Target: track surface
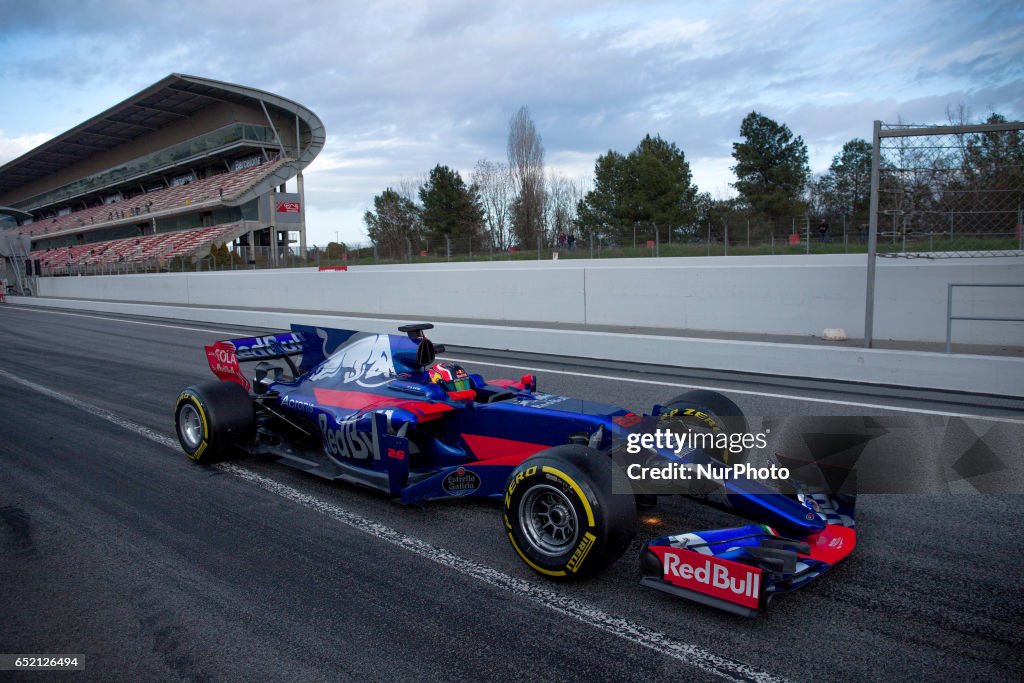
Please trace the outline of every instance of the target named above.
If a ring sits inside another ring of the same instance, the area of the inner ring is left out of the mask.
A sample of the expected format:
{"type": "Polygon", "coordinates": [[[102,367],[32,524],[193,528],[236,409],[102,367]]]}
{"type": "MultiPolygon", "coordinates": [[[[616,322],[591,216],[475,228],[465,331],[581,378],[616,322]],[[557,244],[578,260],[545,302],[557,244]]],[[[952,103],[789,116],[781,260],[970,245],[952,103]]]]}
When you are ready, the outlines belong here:
{"type": "MultiPolygon", "coordinates": [[[[406,509],[374,493],[312,477],[270,462],[246,460],[231,468],[199,467],[165,444],[173,435],[171,410],[181,387],[208,379],[203,344],[252,332],[233,327],[51,312],[0,306],[0,390],[7,397],[0,418],[0,653],[84,653],[87,680],[261,679],[742,680],[1016,679],[1024,668],[1024,585],[1019,563],[1024,549],[1024,496],[862,496],[858,503],[858,550],[845,564],[755,620],[743,620],[638,587],[634,547],[603,576],[582,584],[561,587],[541,580],[518,561],[502,533],[498,505],[483,500],[406,509]],[[426,555],[351,526],[344,515],[378,523],[404,538],[434,547],[426,555]],[[26,382],[78,400],[79,406],[26,387],[26,382]],[[156,433],[155,438],[111,421],[110,415],[156,433]],[[500,578],[488,581],[466,572],[464,564],[500,578]],[[575,608],[598,615],[589,621],[573,614],[575,608]],[[573,609],[557,609],[559,595],[568,598],[573,609]],[[439,562],[433,552],[456,558],[455,564],[439,562]],[[623,637],[631,628],[648,638],[623,637]]],[[[1024,417],[1021,402],[800,383],[775,385],[723,376],[681,376],[669,369],[644,368],[647,384],[599,378],[623,373],[621,367],[453,350],[469,369],[496,378],[524,373],[513,365],[562,371],[538,374],[544,391],[593,398],[641,411],[684,390],[669,384],[707,384],[740,390],[730,396],[750,415],[886,413],[846,403],[867,403],[943,412],[1024,417]],[[826,399],[828,404],[780,398],[785,394],[826,399]]],[[[671,500],[643,519],[638,538],[733,524],[736,519],[684,500],[671,500]]]]}

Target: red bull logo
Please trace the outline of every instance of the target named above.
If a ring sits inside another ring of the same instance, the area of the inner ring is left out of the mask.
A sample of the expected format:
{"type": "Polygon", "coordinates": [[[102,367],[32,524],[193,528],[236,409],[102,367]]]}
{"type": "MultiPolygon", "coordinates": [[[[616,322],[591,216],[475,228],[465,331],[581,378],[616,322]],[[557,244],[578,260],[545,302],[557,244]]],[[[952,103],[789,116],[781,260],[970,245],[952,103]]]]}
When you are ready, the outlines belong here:
{"type": "Polygon", "coordinates": [[[652,548],[662,562],[663,578],[670,583],[751,608],[758,609],[761,587],[761,570],[739,563],[699,554],[689,550],[665,547],[652,548]]]}

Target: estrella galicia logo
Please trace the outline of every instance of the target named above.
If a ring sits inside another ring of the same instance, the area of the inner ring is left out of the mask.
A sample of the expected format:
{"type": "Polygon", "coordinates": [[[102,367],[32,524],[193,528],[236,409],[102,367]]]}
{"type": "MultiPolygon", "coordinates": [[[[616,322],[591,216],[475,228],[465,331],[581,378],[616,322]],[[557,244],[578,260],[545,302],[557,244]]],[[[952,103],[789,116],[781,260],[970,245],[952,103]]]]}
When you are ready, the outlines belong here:
{"type": "Polygon", "coordinates": [[[462,467],[458,467],[457,469],[449,473],[442,481],[442,488],[448,495],[455,496],[463,496],[471,494],[478,490],[481,485],[481,478],[475,473],[462,467]]]}

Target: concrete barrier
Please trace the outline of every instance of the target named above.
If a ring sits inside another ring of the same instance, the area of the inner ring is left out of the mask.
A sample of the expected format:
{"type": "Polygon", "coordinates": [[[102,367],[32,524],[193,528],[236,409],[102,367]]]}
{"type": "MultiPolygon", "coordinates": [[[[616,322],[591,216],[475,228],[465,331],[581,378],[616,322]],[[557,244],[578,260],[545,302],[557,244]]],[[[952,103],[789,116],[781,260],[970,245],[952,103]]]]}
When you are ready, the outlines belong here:
{"type": "MultiPolygon", "coordinates": [[[[431,336],[443,343],[474,348],[515,351],[607,360],[654,363],[672,366],[821,379],[1010,396],[1024,395],[1024,359],[1001,357],[792,344],[532,328],[523,326],[439,323],[431,336]]],[[[409,318],[367,318],[267,311],[44,298],[12,297],[13,303],[111,313],[150,316],[212,324],[286,329],[291,322],[377,332],[394,332],[398,325],[410,322],[409,318]]]]}
{"type": "MultiPolygon", "coordinates": [[[[305,310],[323,314],[390,315],[400,318],[454,317],[505,323],[545,322],[646,327],[731,333],[762,333],[817,336],[826,328],[843,328],[852,337],[864,336],[865,255],[790,256],[490,262],[352,268],[347,272],[317,272],[313,269],[50,278],[39,279],[41,296],[186,305],[305,310]]],[[[879,339],[944,342],[948,282],[1024,282],[1024,259],[1004,259],[880,260],[878,270],[875,335],[879,339]]],[[[1024,290],[964,289],[956,291],[955,311],[962,316],[1024,317],[1024,290]]],[[[1024,345],[1024,323],[956,321],[953,340],[959,343],[1024,345]]]]}

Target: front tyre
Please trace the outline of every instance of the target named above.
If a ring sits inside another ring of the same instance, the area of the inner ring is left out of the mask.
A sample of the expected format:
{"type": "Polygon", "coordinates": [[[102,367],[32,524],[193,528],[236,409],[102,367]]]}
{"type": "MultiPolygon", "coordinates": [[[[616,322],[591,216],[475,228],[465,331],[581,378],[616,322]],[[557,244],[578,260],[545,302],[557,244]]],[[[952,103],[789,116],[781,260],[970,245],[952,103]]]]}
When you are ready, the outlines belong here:
{"type": "MultiPolygon", "coordinates": [[[[695,427],[699,430],[724,433],[730,436],[734,434],[742,435],[748,432],[748,423],[741,409],[732,401],[720,393],[708,390],[692,390],[675,397],[668,402],[659,416],[661,421],[679,424],[681,433],[687,431],[689,427],[695,427]]],[[[746,449],[731,453],[728,447],[708,451],[726,463],[743,461],[746,449]]]]}
{"type": "Polygon", "coordinates": [[[613,478],[622,476],[606,453],[582,446],[567,445],[549,449],[528,459],[513,471],[506,486],[504,520],[509,539],[520,558],[534,570],[551,578],[565,581],[583,578],[601,571],[620,557],[632,540],[635,532],[636,509],[633,493],[613,494],[612,489],[613,478]]]}
{"type": "Polygon", "coordinates": [[[229,457],[254,441],[256,428],[255,407],[247,391],[237,383],[217,381],[189,387],[182,391],[177,400],[175,411],[176,432],[182,449],[191,459],[204,464],[215,462],[229,457]]]}

